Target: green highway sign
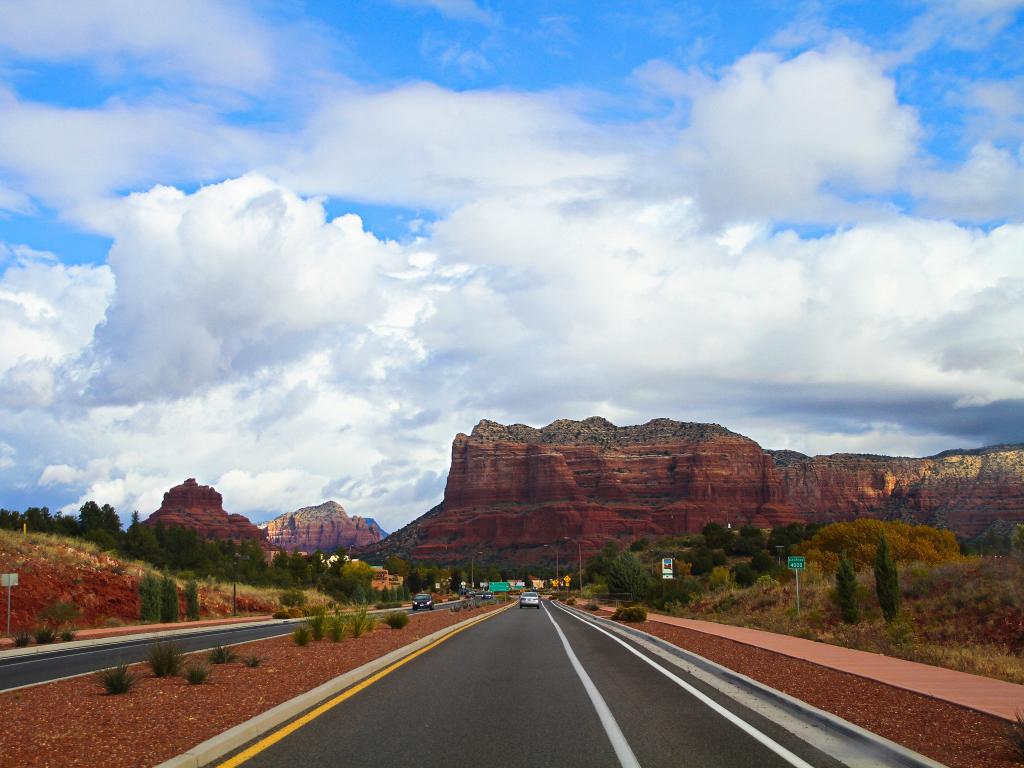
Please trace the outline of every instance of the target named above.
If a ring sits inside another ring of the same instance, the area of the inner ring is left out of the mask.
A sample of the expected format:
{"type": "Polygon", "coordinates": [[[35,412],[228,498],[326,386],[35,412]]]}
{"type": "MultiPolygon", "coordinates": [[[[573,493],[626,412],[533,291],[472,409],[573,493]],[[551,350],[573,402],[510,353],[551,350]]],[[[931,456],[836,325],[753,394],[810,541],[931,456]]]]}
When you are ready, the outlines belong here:
{"type": "Polygon", "coordinates": [[[805,558],[802,556],[789,556],[787,562],[789,569],[800,570],[805,569],[805,558]]]}
{"type": "Polygon", "coordinates": [[[488,588],[492,593],[505,592],[510,592],[510,584],[507,582],[499,582],[490,582],[488,588]]]}

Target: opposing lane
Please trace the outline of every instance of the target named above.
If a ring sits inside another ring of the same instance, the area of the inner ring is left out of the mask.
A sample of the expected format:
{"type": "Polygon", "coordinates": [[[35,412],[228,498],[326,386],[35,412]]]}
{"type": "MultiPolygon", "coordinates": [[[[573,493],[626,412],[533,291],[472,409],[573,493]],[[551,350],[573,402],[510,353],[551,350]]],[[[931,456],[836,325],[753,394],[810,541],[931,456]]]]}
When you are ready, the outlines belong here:
{"type": "Polygon", "coordinates": [[[794,763],[772,751],[613,640],[562,611],[547,604],[541,611],[511,610],[462,633],[388,675],[245,762],[247,768],[267,768],[290,765],[413,766],[491,765],[502,766],[622,766],[608,731],[571,662],[551,619],[555,621],[606,705],[639,765],[649,768],[690,765],[736,768],[791,768],[800,764],[824,768],[839,768],[840,764],[778,727],[693,680],[694,687],[724,705],[796,758],[794,763]]]}

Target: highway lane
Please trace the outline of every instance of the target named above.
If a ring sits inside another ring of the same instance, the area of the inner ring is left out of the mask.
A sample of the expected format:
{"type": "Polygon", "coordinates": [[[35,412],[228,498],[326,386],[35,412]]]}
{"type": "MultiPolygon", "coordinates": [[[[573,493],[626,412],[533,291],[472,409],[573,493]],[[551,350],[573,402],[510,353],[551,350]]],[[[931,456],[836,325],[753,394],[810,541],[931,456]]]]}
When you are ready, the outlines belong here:
{"type": "Polygon", "coordinates": [[[275,743],[254,746],[223,764],[248,768],[282,768],[286,766],[416,766],[426,768],[457,766],[572,767],[676,768],[683,766],[735,768],[836,768],[842,765],[792,734],[687,675],[688,691],[650,664],[660,661],[628,643],[635,654],[614,639],[547,602],[540,611],[512,609],[480,623],[403,665],[275,743]]]}
{"type": "MultiPolygon", "coordinates": [[[[151,646],[162,638],[138,639],[132,640],[130,636],[110,639],[110,643],[68,649],[55,645],[53,650],[35,654],[0,658],[0,691],[92,672],[122,663],[135,663],[145,660],[151,646]]],[[[229,626],[219,630],[174,635],[161,639],[179,645],[187,652],[209,649],[219,644],[227,645],[279,636],[294,631],[295,622],[283,622],[254,627],[229,626]]],[[[427,613],[404,608],[414,615],[427,613]]],[[[444,610],[451,606],[439,604],[436,610],[444,610]]],[[[379,614],[388,611],[373,611],[379,614]]]]}

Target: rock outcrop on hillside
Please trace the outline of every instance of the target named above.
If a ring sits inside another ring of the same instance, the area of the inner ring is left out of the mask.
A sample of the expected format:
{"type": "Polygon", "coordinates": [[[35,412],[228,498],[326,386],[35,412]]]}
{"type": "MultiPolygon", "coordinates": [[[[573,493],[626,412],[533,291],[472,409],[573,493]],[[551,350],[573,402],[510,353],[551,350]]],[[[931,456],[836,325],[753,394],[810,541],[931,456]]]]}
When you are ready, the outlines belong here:
{"type": "Polygon", "coordinates": [[[317,550],[330,552],[342,547],[364,546],[381,541],[386,535],[373,519],[349,515],[341,505],[333,501],[328,501],[316,506],[305,507],[278,517],[264,525],[268,539],[273,546],[291,551],[313,552],[317,550]]]}
{"type": "Polygon", "coordinates": [[[162,506],[145,520],[144,524],[154,526],[161,522],[165,527],[179,526],[195,529],[201,538],[239,541],[250,540],[265,541],[266,534],[243,515],[227,513],[224,509],[222,495],[211,486],[199,485],[193,477],[169,490],[164,494],[162,506]]]}
{"type": "MultiPolygon", "coordinates": [[[[474,551],[485,550],[489,559],[525,563],[554,560],[552,547],[566,536],[581,543],[584,557],[608,541],[698,531],[708,522],[766,527],[794,522],[824,522],[865,516],[907,519],[949,527],[961,536],[976,536],[996,519],[1024,522],[1024,445],[947,452],[923,459],[844,454],[810,457],[791,451],[765,451],[754,441],[715,424],[696,424],[657,419],[640,426],[620,427],[598,417],[581,421],[559,420],[541,429],[482,420],[470,435],[458,434],[453,442],[451,465],[443,503],[372,549],[379,553],[393,552],[440,562],[466,560],[474,551]]],[[[576,545],[563,541],[562,558],[578,555],[576,545]]]]}

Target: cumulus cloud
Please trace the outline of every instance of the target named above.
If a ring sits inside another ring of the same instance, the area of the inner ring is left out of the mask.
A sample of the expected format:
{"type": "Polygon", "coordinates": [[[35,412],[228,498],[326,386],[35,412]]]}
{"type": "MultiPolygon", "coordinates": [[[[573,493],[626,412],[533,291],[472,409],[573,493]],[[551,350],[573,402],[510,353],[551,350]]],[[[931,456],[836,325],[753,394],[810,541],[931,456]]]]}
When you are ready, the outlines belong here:
{"type": "Polygon", "coordinates": [[[898,103],[892,79],[884,73],[882,63],[869,52],[846,42],[824,50],[812,50],[790,59],[767,53],[753,53],[738,60],[713,87],[696,97],[692,107],[692,123],[683,136],[681,150],[710,218],[718,221],[756,217],[777,217],[793,220],[841,220],[850,216],[841,203],[845,197],[877,193],[895,188],[899,173],[913,158],[920,129],[913,110],[898,103]]]}

